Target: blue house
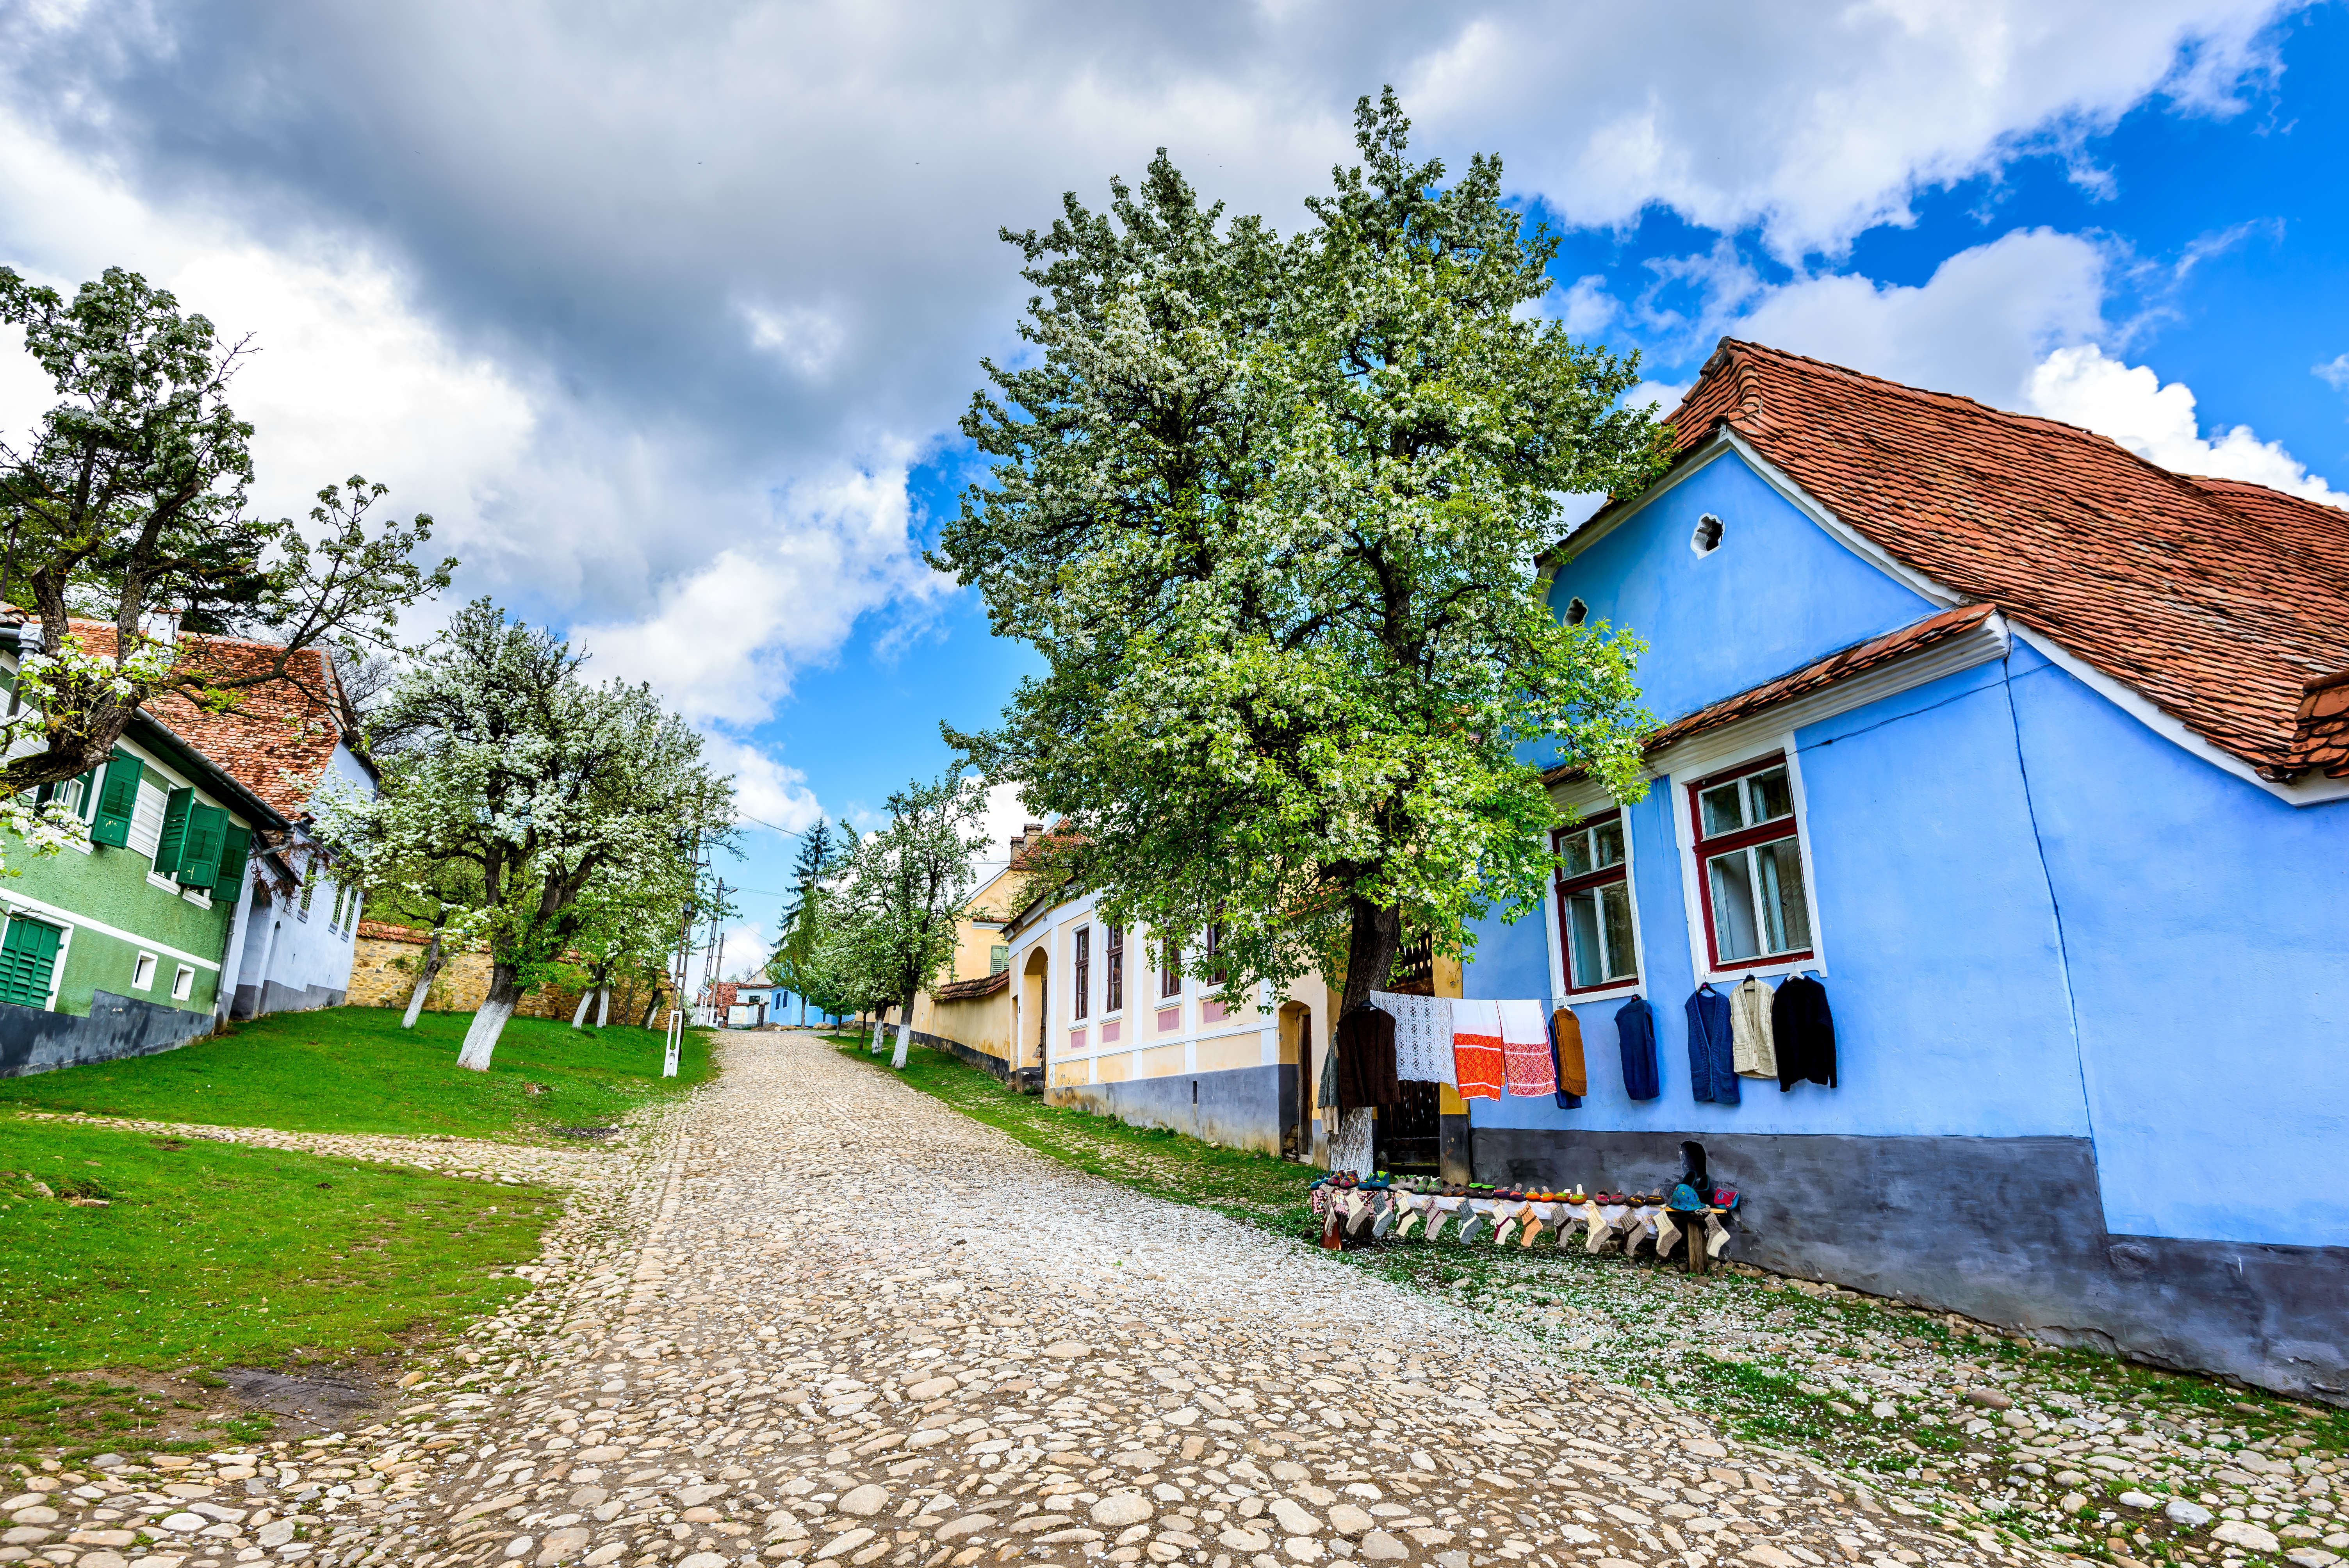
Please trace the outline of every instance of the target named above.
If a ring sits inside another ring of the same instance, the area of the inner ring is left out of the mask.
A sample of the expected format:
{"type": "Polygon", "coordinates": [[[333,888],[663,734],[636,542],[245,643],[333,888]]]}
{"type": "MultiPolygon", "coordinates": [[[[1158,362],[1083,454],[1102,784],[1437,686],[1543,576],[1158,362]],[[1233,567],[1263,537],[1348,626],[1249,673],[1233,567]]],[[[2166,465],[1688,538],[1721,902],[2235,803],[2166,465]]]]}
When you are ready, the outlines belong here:
{"type": "Polygon", "coordinates": [[[1559,615],[1636,633],[1648,706],[1667,723],[1650,746],[1646,798],[1619,808],[1580,777],[1553,773],[1566,868],[1546,917],[1479,930],[1465,995],[1547,997],[1575,1011],[1586,1046],[1590,1093],[1572,1110],[1547,1098],[1471,1101],[1467,1139],[1475,1179],[1651,1190],[1673,1179],[1687,1139],[1748,1202],[1733,1257],[2154,1360],[2334,1398],[2349,1394],[2349,1209],[2339,1181],[2349,1149],[2349,515],[2253,485],[2171,474],[2086,431],[1725,339],[1673,418],[1680,456],[1661,482],[1592,518],[1558,552],[1551,601],[1559,615]],[[1687,1002],[1699,985],[1774,985],[1802,972],[1822,980],[1834,1018],[1833,1084],[1743,1077],[1735,1103],[1696,1098],[1687,1002]],[[1661,1092],[1630,1098],[1617,1016],[1636,996],[1652,1007],[1661,1092]]]}

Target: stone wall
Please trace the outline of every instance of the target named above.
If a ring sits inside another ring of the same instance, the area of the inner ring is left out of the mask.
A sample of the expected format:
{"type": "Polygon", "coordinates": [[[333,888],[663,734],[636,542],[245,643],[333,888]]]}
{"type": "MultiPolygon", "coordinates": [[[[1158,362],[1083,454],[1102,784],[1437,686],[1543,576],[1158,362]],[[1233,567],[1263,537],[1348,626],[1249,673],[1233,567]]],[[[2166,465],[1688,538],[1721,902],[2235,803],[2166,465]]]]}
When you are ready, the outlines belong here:
{"type": "MultiPolygon", "coordinates": [[[[428,934],[374,921],[363,922],[357,940],[348,998],[349,1005],[405,1008],[429,940],[428,934]]],[[[426,1011],[471,1013],[479,1007],[489,986],[491,965],[487,952],[476,950],[453,954],[445,962],[427,997],[426,1011]]],[[[516,1016],[569,1020],[581,995],[578,986],[546,984],[524,995],[516,1016]]],[[[615,984],[609,1020],[615,1024],[639,1025],[657,983],[652,976],[623,977],[615,984]]]]}

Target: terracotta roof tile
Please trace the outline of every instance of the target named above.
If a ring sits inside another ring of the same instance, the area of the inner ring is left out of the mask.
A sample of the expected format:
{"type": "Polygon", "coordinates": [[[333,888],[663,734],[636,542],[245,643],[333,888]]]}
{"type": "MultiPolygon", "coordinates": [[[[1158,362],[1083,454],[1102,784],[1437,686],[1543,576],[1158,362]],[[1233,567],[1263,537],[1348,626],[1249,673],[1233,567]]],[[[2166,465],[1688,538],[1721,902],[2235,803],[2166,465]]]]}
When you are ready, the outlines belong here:
{"type": "Polygon", "coordinates": [[[2302,766],[2322,770],[2333,778],[2349,778],[2349,671],[2309,685],[2297,714],[2297,761],[2302,766]]]}
{"type": "Polygon", "coordinates": [[[1007,969],[994,972],[986,976],[944,984],[933,988],[930,994],[936,1001],[980,999],[1008,987],[1009,973],[1007,969]]]}
{"type": "Polygon", "coordinates": [[[2317,763],[2304,757],[2301,705],[2311,684],[2349,670],[2349,514],[2241,481],[2187,477],[2153,466],[2100,435],[2052,420],[2002,412],[1961,397],[1921,390],[1739,340],[1724,339],[1671,419],[1683,453],[1728,427],[1857,533],[1965,600],[1988,603],[2122,683],[2266,776],[2283,779],[2317,763]]]}
{"type": "MultiPolygon", "coordinates": [[[[166,694],[143,709],[288,819],[300,817],[319,790],[344,730],[326,694],[335,679],[323,650],[311,648],[295,653],[289,663],[299,681],[281,679],[238,691],[235,710],[222,715],[203,711],[176,694],[166,694]]],[[[275,659],[276,645],[183,633],[180,644],[200,668],[229,674],[257,672],[275,659]]],[[[70,624],[89,654],[108,657],[116,646],[112,624],[76,619],[70,624]]]]}

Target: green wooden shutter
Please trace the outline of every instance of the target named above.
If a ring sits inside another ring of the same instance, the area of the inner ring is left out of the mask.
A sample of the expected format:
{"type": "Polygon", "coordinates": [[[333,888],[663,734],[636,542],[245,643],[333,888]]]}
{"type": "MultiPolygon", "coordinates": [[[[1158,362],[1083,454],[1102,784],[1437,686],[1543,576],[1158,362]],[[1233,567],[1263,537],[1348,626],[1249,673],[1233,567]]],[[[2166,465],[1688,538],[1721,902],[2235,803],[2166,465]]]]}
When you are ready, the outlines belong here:
{"type": "Polygon", "coordinates": [[[192,789],[179,789],[169,791],[162,825],[153,862],[157,874],[170,876],[177,870],[182,848],[186,839],[191,810],[194,804],[192,789]]]}
{"type": "Polygon", "coordinates": [[[105,768],[90,835],[95,843],[117,847],[127,847],[144,765],[128,752],[117,748],[105,768]]]}
{"type": "Polygon", "coordinates": [[[0,943],[0,1002],[39,1008],[47,1006],[50,983],[62,934],[59,927],[19,917],[11,917],[0,943]]]}
{"type": "Polygon", "coordinates": [[[228,820],[225,810],[198,803],[190,809],[175,875],[183,887],[210,889],[216,881],[228,820]]]}
{"type": "Polygon", "coordinates": [[[247,864],[251,833],[245,829],[230,825],[223,830],[215,888],[234,892],[242,888],[247,864]]]}

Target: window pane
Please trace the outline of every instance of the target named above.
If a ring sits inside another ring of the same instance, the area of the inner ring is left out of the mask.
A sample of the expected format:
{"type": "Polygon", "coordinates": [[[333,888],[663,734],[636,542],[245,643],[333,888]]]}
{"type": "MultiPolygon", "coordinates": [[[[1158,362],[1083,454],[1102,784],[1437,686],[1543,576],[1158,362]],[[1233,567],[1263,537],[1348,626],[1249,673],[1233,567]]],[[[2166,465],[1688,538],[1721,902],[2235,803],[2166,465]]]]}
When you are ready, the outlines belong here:
{"type": "Polygon", "coordinates": [[[1604,961],[1600,947],[1598,890],[1587,889],[1568,896],[1567,909],[1573,984],[1578,987],[1595,986],[1604,980],[1604,961]]]}
{"type": "Polygon", "coordinates": [[[1564,874],[1570,877],[1585,874],[1593,869],[1588,831],[1579,830],[1562,839],[1560,846],[1564,874]]]}
{"type": "Polygon", "coordinates": [[[1619,819],[1599,826],[1593,830],[1596,866],[1601,868],[1621,864],[1624,859],[1622,824],[1619,819]]]}
{"type": "Polygon", "coordinates": [[[1791,837],[1757,846],[1754,851],[1760,881],[1762,915],[1769,952],[1778,953],[1806,950],[1810,944],[1806,903],[1805,899],[1798,839],[1791,837]]]}
{"type": "Polygon", "coordinates": [[[1707,867],[1717,957],[1723,964],[1758,956],[1759,952],[1747,851],[1740,851],[1710,859],[1707,867]]]}
{"type": "Polygon", "coordinates": [[[1607,961],[1607,978],[1612,980],[1630,978],[1637,974],[1630,903],[1627,881],[1608,883],[1599,888],[1607,961]]]}
{"type": "Polygon", "coordinates": [[[1734,781],[1702,792],[1700,796],[1702,820],[1701,836],[1711,837],[1739,829],[1745,824],[1741,810],[1742,781],[1734,781]]]}
{"type": "Polygon", "coordinates": [[[1794,810],[1788,775],[1783,767],[1754,776],[1748,781],[1750,795],[1749,822],[1757,824],[1790,815],[1794,810]]]}

